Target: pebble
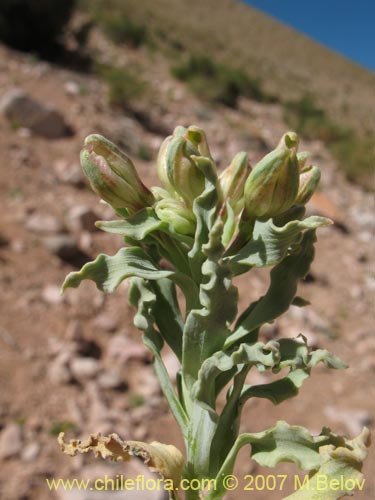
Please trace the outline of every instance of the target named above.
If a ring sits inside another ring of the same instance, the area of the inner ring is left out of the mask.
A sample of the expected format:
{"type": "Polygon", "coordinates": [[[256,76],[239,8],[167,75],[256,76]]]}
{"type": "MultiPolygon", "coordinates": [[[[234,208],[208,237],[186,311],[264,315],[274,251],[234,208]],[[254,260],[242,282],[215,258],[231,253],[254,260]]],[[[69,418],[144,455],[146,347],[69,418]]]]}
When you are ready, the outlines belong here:
{"type": "Polygon", "coordinates": [[[67,260],[71,259],[75,257],[79,251],[76,240],[73,236],[66,234],[56,234],[58,235],[49,236],[44,238],[44,242],[47,248],[54,254],[63,260],[67,260]]]}
{"type": "Polygon", "coordinates": [[[69,340],[77,342],[77,341],[81,341],[84,337],[84,334],[82,324],[79,320],[73,320],[71,321],[70,321],[66,329],[65,334],[65,338],[69,340]]]}
{"type": "Polygon", "coordinates": [[[100,363],[97,359],[93,358],[85,357],[78,357],[71,360],[70,365],[70,370],[74,377],[80,381],[95,378],[101,368],[100,363]]]}
{"type": "Polygon", "coordinates": [[[64,159],[59,159],[55,161],[53,167],[57,179],[60,183],[71,185],[78,188],[83,188],[85,185],[85,178],[82,172],[80,165],[76,163],[70,163],[64,159]]]}
{"type": "Polygon", "coordinates": [[[30,443],[24,447],[21,456],[22,460],[26,462],[31,462],[35,460],[39,454],[40,452],[40,446],[37,442],[34,442],[30,443]]]}
{"type": "Polygon", "coordinates": [[[14,423],[10,423],[0,432],[0,460],[9,458],[13,457],[17,455],[21,452],[22,446],[22,429],[18,424],[14,423]]]}
{"type": "Polygon", "coordinates": [[[64,89],[67,95],[74,96],[78,96],[80,93],[81,89],[80,84],[74,81],[67,81],[64,85],[64,89]]]}
{"type": "Polygon", "coordinates": [[[48,304],[55,305],[63,302],[64,299],[61,293],[61,288],[56,285],[50,284],[48,285],[47,285],[43,288],[41,296],[42,296],[42,300],[48,304]]]}
{"type": "Polygon", "coordinates": [[[97,381],[98,386],[102,389],[106,390],[117,389],[121,388],[124,384],[122,379],[120,375],[116,372],[112,371],[105,371],[98,376],[97,381]]]}
{"type": "Polygon", "coordinates": [[[64,350],[51,362],[48,368],[48,374],[51,381],[56,384],[69,384],[72,380],[72,374],[69,368],[69,364],[72,354],[69,350],[64,350]]]}
{"type": "Polygon", "coordinates": [[[114,331],[118,328],[118,319],[114,316],[107,313],[102,313],[95,318],[93,322],[94,327],[104,331],[110,333],[114,331]]]}
{"type": "Polygon", "coordinates": [[[124,335],[119,334],[114,336],[108,343],[108,356],[111,358],[115,358],[124,363],[125,365],[130,359],[134,360],[145,361],[151,357],[145,347],[141,344],[134,341],[124,335]]]}
{"type": "Polygon", "coordinates": [[[130,391],[135,394],[141,396],[146,400],[156,395],[160,395],[161,391],[160,386],[155,374],[152,366],[143,365],[140,369],[131,372],[128,379],[130,391]]]}
{"type": "Polygon", "coordinates": [[[51,215],[45,214],[35,213],[28,216],[25,225],[27,229],[33,232],[44,234],[50,234],[59,233],[64,230],[64,226],[62,222],[56,217],[51,215]]]}
{"type": "Polygon", "coordinates": [[[45,104],[34,99],[21,89],[13,88],[6,93],[2,98],[0,102],[0,112],[11,122],[15,123],[20,127],[31,130],[34,133],[49,139],[55,139],[69,135],[71,131],[67,125],[62,114],[51,106],[45,104]]]}
{"type": "Polygon", "coordinates": [[[67,225],[69,229],[73,232],[78,232],[78,233],[83,231],[94,232],[99,231],[95,224],[99,217],[91,208],[84,205],[78,205],[71,208],[68,213],[67,218],[67,225]]]}

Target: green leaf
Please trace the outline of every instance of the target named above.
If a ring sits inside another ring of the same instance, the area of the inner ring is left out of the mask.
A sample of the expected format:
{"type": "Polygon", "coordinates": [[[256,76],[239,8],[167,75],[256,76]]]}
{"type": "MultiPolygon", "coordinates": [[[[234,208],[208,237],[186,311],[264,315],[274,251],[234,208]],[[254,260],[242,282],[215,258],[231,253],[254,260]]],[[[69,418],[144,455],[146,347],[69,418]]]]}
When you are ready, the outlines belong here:
{"type": "Polygon", "coordinates": [[[203,361],[217,351],[221,349],[229,333],[229,326],[236,316],[238,296],[237,290],[232,284],[232,275],[228,264],[222,263],[221,256],[224,250],[221,241],[223,226],[222,221],[218,221],[210,232],[209,243],[203,246],[203,251],[206,257],[202,270],[203,279],[199,291],[199,300],[201,307],[191,310],[187,316],[183,334],[183,375],[186,386],[190,388],[196,379],[203,361]]]}
{"type": "Polygon", "coordinates": [[[109,233],[118,234],[130,238],[135,241],[142,241],[149,235],[157,231],[161,231],[180,241],[187,243],[191,246],[193,245],[193,240],[191,237],[177,233],[174,231],[172,226],[166,222],[159,219],[152,208],[145,208],[125,220],[107,221],[97,221],[96,226],[100,229],[109,233]]]}
{"type": "Polygon", "coordinates": [[[192,390],[193,397],[199,401],[201,405],[211,411],[215,409],[215,403],[217,394],[216,378],[223,372],[229,371],[234,367],[248,366],[249,367],[256,366],[260,371],[264,371],[266,367],[270,368],[276,365],[280,359],[279,348],[279,344],[275,341],[271,341],[266,344],[262,342],[258,342],[251,345],[245,344],[241,344],[238,349],[230,353],[222,351],[216,353],[204,361],[199,371],[197,380],[194,384],[192,390]]]}
{"type": "Polygon", "coordinates": [[[365,428],[357,438],[349,440],[331,433],[329,429],[324,429],[319,436],[312,436],[305,428],[298,426],[292,426],[280,420],[274,427],[262,432],[241,434],[235,442],[217,476],[217,486],[215,491],[206,497],[210,500],[222,498],[224,490],[221,479],[227,475],[232,473],[236,457],[240,449],[247,444],[251,444],[251,456],[260,466],[274,467],[281,462],[293,462],[302,470],[310,471],[310,490],[301,489],[286,498],[290,500],[336,500],[348,493],[348,489],[336,491],[329,486],[322,491],[318,487],[319,477],[325,477],[331,486],[333,480],[340,481],[341,477],[352,481],[358,485],[362,478],[361,469],[363,460],[367,457],[367,448],[370,444],[369,431],[365,428]]]}
{"type": "Polygon", "coordinates": [[[188,311],[197,305],[198,290],[194,282],[187,276],[181,273],[169,270],[163,270],[159,268],[150,260],[148,255],[144,250],[139,247],[123,247],[114,256],[110,256],[103,254],[98,255],[95,261],[85,264],[80,271],[69,273],[64,282],[62,288],[63,291],[70,287],[77,288],[83,280],[88,279],[94,281],[99,289],[105,292],[112,293],[120,284],[125,279],[133,276],[149,280],[159,280],[165,278],[169,278],[179,286],[185,295],[187,307],[188,311]]]}
{"type": "Polygon", "coordinates": [[[361,471],[363,462],[367,455],[367,448],[370,444],[370,437],[368,429],[364,428],[361,434],[352,440],[345,439],[342,445],[336,446],[331,444],[321,447],[319,451],[320,457],[320,468],[308,477],[301,481],[303,486],[297,491],[286,497],[284,500],[337,500],[347,495],[352,495],[355,490],[363,490],[365,480],[361,471]]]}
{"type": "Polygon", "coordinates": [[[137,278],[132,278],[129,290],[129,303],[138,310],[134,318],[134,323],[137,328],[144,332],[142,340],[145,345],[152,353],[154,357],[154,368],[160,382],[161,387],[173,414],[185,437],[187,436],[188,418],[176,394],[164,364],[160,353],[163,346],[163,340],[159,333],[154,329],[155,318],[154,314],[158,303],[158,298],[150,283],[145,280],[137,278]]]}
{"type": "Polygon", "coordinates": [[[180,361],[182,357],[182,339],[184,324],[179,307],[177,299],[175,285],[170,279],[161,279],[151,283],[156,295],[156,300],[154,310],[154,317],[159,331],[164,339],[172,349],[180,361]]]}
{"type": "Polygon", "coordinates": [[[244,338],[249,342],[249,334],[254,334],[253,342],[257,337],[257,331],[260,326],[275,319],[288,309],[296,293],[298,281],[306,275],[314,258],[314,243],[316,239],[314,230],[309,230],[304,233],[302,241],[299,248],[293,254],[288,256],[272,269],[271,274],[271,282],[267,293],[256,302],[251,304],[238,319],[234,332],[229,336],[224,345],[224,350],[244,338]]]}
{"type": "Polygon", "coordinates": [[[199,169],[204,174],[205,180],[205,188],[201,195],[195,198],[193,205],[193,210],[197,223],[193,247],[189,253],[190,262],[193,275],[197,283],[201,282],[201,267],[206,257],[201,248],[208,242],[210,232],[215,222],[217,212],[220,200],[221,189],[219,184],[215,165],[210,158],[204,157],[192,156],[191,158],[199,169]]]}
{"type": "Polygon", "coordinates": [[[95,261],[85,264],[79,272],[73,272],[68,274],[62,286],[63,291],[70,287],[77,288],[83,280],[88,279],[95,282],[99,290],[111,293],[116,289],[123,280],[134,275],[140,278],[155,280],[170,277],[176,274],[172,271],[162,270],[156,267],[149,259],[146,253],[140,247],[123,247],[114,256],[110,256],[103,254],[98,255],[95,261]]]}
{"type": "Polygon", "coordinates": [[[330,353],[326,350],[321,349],[314,351],[310,351],[305,338],[301,335],[295,339],[282,339],[278,341],[280,360],[272,369],[273,373],[277,373],[286,367],[290,368],[290,372],[283,378],[267,384],[262,384],[253,386],[245,385],[238,404],[243,405],[248,398],[255,397],[266,398],[276,405],[292,397],[296,396],[304,381],[309,377],[311,369],[322,361],[329,368],[340,369],[348,367],[340,359],[330,353]]]}
{"type": "Polygon", "coordinates": [[[312,216],[302,221],[298,220],[291,221],[281,227],[274,224],[271,219],[266,222],[257,221],[255,224],[252,239],[236,254],[228,258],[235,275],[237,275],[247,271],[249,267],[260,267],[269,266],[277,264],[285,258],[292,245],[300,244],[302,237],[302,232],[307,229],[313,229],[331,224],[330,220],[324,217],[312,216]]]}

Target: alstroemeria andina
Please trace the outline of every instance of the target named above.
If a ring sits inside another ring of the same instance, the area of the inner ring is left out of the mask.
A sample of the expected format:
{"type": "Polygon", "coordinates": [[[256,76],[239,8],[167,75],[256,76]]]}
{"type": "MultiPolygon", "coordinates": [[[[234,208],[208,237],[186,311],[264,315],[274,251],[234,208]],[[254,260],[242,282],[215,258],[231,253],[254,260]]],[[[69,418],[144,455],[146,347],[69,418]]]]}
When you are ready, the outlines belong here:
{"type": "MultiPolygon", "coordinates": [[[[249,399],[262,398],[276,405],[296,395],[317,364],[324,363],[327,368],[340,369],[347,365],[325,349],[310,349],[304,336],[263,340],[262,327],[273,322],[291,306],[306,305],[306,301],[297,295],[298,282],[306,276],[313,260],[317,228],[331,224],[327,218],[316,216],[305,217],[305,205],[318,185],[320,174],[318,167],[306,167],[307,153],[297,153],[298,137],[293,131],[284,134],[276,149],[263,158],[250,173],[247,153],[238,153],[228,168],[219,176],[202,129],[192,126],[187,128],[179,127],[164,142],[159,153],[157,170],[164,187],[147,189],[140,180],[130,159],[111,143],[97,134],[87,137],[81,156],[82,166],[93,188],[125,220],[105,221],[98,224],[101,229],[121,235],[130,246],[122,246],[114,256],[102,255],[66,277],[63,288],[76,287],[84,280],[93,280],[99,289],[109,293],[114,292],[122,281],[129,278],[128,301],[136,310],[133,323],[142,333],[142,342],[152,352],[155,371],[174,417],[182,432],[186,449],[186,458],[174,446],[123,440],[115,434],[106,437],[95,434],[84,440],[65,442],[63,434],[58,438],[62,450],[69,455],[91,451],[111,460],[126,460],[136,454],[169,485],[170,499],[179,500],[181,479],[185,478],[186,500],[221,500],[227,492],[226,478],[232,474],[236,456],[243,446],[251,446],[250,457],[262,467],[272,467],[281,462],[293,462],[309,474],[308,490],[303,487],[283,500],[306,500],[312,491],[314,500],[339,500],[362,481],[361,467],[369,445],[369,431],[365,428],[354,440],[338,436],[325,427],[318,436],[311,435],[307,429],[281,421],[260,432],[239,434],[241,411],[249,399]],[[235,277],[255,268],[271,269],[269,290],[242,309],[235,283],[235,277]],[[180,366],[177,376],[171,381],[163,358],[165,343],[180,366]],[[342,479],[353,485],[352,489],[331,487],[318,491],[316,481],[322,474],[329,485],[341,484],[342,479]],[[247,376],[250,370],[269,373],[262,383],[251,384],[247,376]],[[205,488],[207,479],[212,480],[210,489],[205,488]]],[[[243,423],[250,428],[251,420],[243,423]]]]}
{"type": "Polygon", "coordinates": [[[94,134],[87,137],[80,157],[83,170],[89,180],[93,190],[105,201],[115,208],[126,208],[130,214],[138,211],[153,204],[154,200],[153,194],[141,181],[132,162],[123,152],[107,139],[97,134],[94,134]]]}

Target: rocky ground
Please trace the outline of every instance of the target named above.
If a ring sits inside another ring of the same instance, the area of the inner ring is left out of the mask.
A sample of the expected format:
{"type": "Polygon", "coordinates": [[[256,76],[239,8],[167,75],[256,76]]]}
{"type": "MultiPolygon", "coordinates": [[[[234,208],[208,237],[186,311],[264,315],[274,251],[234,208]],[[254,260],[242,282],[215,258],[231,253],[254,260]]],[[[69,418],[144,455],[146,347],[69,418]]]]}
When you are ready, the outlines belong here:
{"type": "MultiPolygon", "coordinates": [[[[3,498],[9,500],[60,499],[87,500],[120,498],[114,494],[49,492],[44,478],[88,478],[120,473],[124,470],[86,456],[72,459],[60,453],[56,440],[58,432],[65,429],[72,436],[84,437],[91,432],[116,432],[125,439],[156,440],[182,446],[178,430],[164,402],[150,364],[151,360],[132,324],[133,310],[126,304],[126,283],[113,296],[103,296],[90,282],[61,296],[59,289],[65,275],[101,252],[114,254],[121,244],[121,238],[94,230],[93,221],[111,218],[111,213],[86,186],[78,164],[79,151],[85,136],[93,132],[101,132],[130,151],[146,184],[156,184],[154,160],[164,135],[178,124],[198,124],[206,130],[214,157],[219,158],[222,168],[238,150],[249,150],[252,163],[274,146],[285,129],[280,106],[262,104],[243,99],[236,110],[210,107],[192,96],[185,86],[171,78],[164,61],[143,51],[116,51],[102,41],[100,46],[117,58],[145,62],[152,58],[147,77],[156,90],[146,120],[138,121],[125,111],[117,112],[109,109],[105,85],[96,77],[53,66],[0,46],[0,210],[0,308],[0,488],[3,498]]],[[[326,424],[336,432],[354,437],[364,425],[373,427],[375,391],[375,341],[373,329],[375,277],[373,243],[374,221],[374,197],[346,181],[320,142],[305,142],[302,148],[310,150],[323,172],[322,190],[311,204],[311,211],[332,217],[337,224],[320,231],[316,260],[307,281],[301,284],[300,291],[313,305],[304,309],[295,308],[264,332],[267,337],[306,335],[311,344],[331,350],[351,366],[346,371],[334,372],[318,367],[297,398],[275,408],[265,400],[250,403],[243,416],[243,430],[258,431],[270,426],[279,418],[317,432],[326,424]]],[[[264,273],[254,273],[250,281],[239,281],[243,306],[265,289],[267,281],[264,273]]],[[[373,499],[375,454],[372,450],[365,465],[366,487],[356,498],[366,500],[373,499]]],[[[275,473],[251,464],[244,451],[238,461],[238,475],[275,473]]],[[[238,492],[228,494],[228,498],[278,499],[288,492],[238,492]]],[[[172,377],[178,368],[172,355],[164,353],[172,377]]],[[[141,465],[134,461],[126,474],[144,473],[141,465]]],[[[294,468],[281,466],[276,471],[294,474],[294,468]]],[[[135,498],[156,498],[139,493],[135,498]]]]}

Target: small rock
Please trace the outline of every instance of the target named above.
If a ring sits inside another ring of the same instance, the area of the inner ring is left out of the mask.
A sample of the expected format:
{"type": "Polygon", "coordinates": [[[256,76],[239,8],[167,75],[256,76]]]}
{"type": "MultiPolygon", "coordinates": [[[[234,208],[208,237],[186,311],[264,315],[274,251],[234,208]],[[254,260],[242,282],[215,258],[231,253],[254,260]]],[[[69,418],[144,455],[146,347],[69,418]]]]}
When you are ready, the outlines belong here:
{"type": "Polygon", "coordinates": [[[66,234],[59,234],[51,236],[45,238],[44,241],[45,244],[50,251],[61,259],[66,260],[74,259],[79,251],[75,238],[73,236],[66,234]]]}
{"type": "Polygon", "coordinates": [[[132,372],[129,376],[129,387],[131,392],[137,395],[142,396],[146,400],[156,395],[160,395],[161,390],[157,379],[153,369],[151,366],[142,366],[142,368],[132,372]]]}
{"type": "Polygon", "coordinates": [[[44,243],[47,248],[54,254],[62,260],[77,268],[81,268],[85,264],[90,261],[89,255],[82,250],[79,246],[76,240],[73,236],[66,234],[56,234],[44,238],[44,243]]]}
{"type": "Polygon", "coordinates": [[[81,169],[80,165],[75,163],[70,164],[65,159],[60,159],[55,162],[53,166],[57,178],[59,182],[81,188],[85,186],[85,179],[81,169]]]}
{"type": "Polygon", "coordinates": [[[0,460],[10,458],[17,455],[21,452],[22,446],[22,429],[18,424],[14,423],[10,423],[1,431],[0,436],[0,460]]]}
{"type": "Polygon", "coordinates": [[[0,102],[0,112],[10,121],[17,124],[19,127],[23,127],[29,129],[34,133],[45,137],[51,139],[67,136],[70,132],[62,114],[55,109],[39,102],[30,97],[22,89],[12,89],[3,96],[0,102]]]}
{"type": "Polygon", "coordinates": [[[49,284],[44,287],[42,291],[42,297],[43,301],[47,303],[52,305],[61,303],[63,300],[60,287],[56,285],[49,284]]]}
{"type": "Polygon", "coordinates": [[[123,335],[118,334],[114,336],[110,341],[108,345],[108,356],[111,358],[118,358],[121,362],[126,363],[131,359],[133,360],[146,361],[150,356],[148,352],[144,346],[134,341],[123,335]]]}
{"type": "Polygon", "coordinates": [[[70,364],[70,368],[73,375],[77,380],[85,380],[95,378],[101,368],[100,363],[97,359],[93,358],[85,357],[77,357],[72,360],[70,364]]]}
{"type": "Polygon", "coordinates": [[[97,381],[98,386],[102,389],[108,390],[121,388],[124,384],[124,383],[121,377],[117,372],[112,371],[110,372],[104,372],[99,375],[97,381]]]}
{"type": "Polygon", "coordinates": [[[45,214],[36,213],[27,217],[26,228],[31,231],[39,233],[44,234],[58,233],[64,230],[64,226],[62,222],[58,218],[51,215],[45,214]]]}
{"type": "Polygon", "coordinates": [[[94,327],[109,333],[114,331],[117,329],[118,325],[118,319],[115,317],[106,313],[104,313],[99,315],[94,319],[93,324],[94,327]]]}
{"type": "Polygon", "coordinates": [[[93,232],[99,231],[95,224],[99,217],[95,212],[88,207],[84,205],[79,205],[73,207],[69,212],[67,218],[67,224],[69,228],[72,232],[80,232],[84,231],[93,232]]]}
{"type": "Polygon", "coordinates": [[[67,328],[65,332],[65,335],[66,339],[71,340],[77,342],[81,341],[84,337],[84,334],[82,324],[79,320],[73,320],[71,321],[70,321],[67,328]]]}
{"type": "Polygon", "coordinates": [[[21,457],[23,461],[27,462],[31,462],[35,460],[39,454],[40,450],[40,445],[36,442],[32,442],[25,446],[22,452],[21,457]]]}
{"type": "Polygon", "coordinates": [[[72,380],[72,376],[71,372],[69,368],[69,363],[73,354],[70,351],[66,350],[60,353],[50,364],[48,370],[48,374],[51,381],[56,384],[69,384],[72,380]]]}
{"type": "Polygon", "coordinates": [[[92,235],[90,231],[84,231],[79,234],[79,247],[84,251],[88,253],[92,252],[93,240],[92,235]]]}
{"type": "Polygon", "coordinates": [[[81,91],[81,87],[80,86],[77,82],[73,81],[67,81],[64,85],[64,89],[67,95],[76,96],[78,96],[79,95],[81,91]]]}

